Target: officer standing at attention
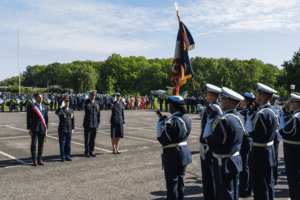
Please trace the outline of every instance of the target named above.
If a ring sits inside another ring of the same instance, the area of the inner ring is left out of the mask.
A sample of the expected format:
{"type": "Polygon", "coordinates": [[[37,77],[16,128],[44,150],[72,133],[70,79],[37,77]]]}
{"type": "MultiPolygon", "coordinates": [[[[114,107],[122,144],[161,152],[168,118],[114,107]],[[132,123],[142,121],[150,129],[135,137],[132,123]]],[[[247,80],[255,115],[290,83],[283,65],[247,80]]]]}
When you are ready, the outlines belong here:
{"type": "Polygon", "coordinates": [[[222,91],[221,88],[211,84],[206,84],[207,90],[207,100],[208,104],[206,108],[203,112],[201,117],[201,123],[200,148],[200,154],[202,174],[203,186],[203,195],[206,200],[213,200],[217,199],[216,197],[216,193],[214,180],[213,167],[213,158],[212,151],[209,147],[208,144],[211,137],[212,131],[212,125],[217,116],[223,114],[220,103],[218,101],[219,96],[222,91]]]}
{"type": "Polygon", "coordinates": [[[191,112],[190,111],[190,98],[188,95],[186,101],[187,113],[191,112]]]}
{"type": "Polygon", "coordinates": [[[275,90],[263,84],[258,83],[257,99],[256,101],[259,105],[261,109],[257,112],[253,121],[253,125],[254,131],[249,133],[253,139],[252,148],[249,159],[250,165],[250,172],[254,197],[255,200],[260,199],[269,200],[273,200],[275,195],[274,186],[274,168],[277,164],[274,144],[274,140],[276,136],[279,123],[278,116],[275,114],[276,112],[270,102],[272,95],[277,93],[275,90]]]}
{"type": "Polygon", "coordinates": [[[211,139],[209,142],[209,147],[213,153],[214,160],[213,161],[213,170],[216,189],[217,197],[218,200],[239,200],[238,185],[238,180],[239,174],[242,170],[242,159],[240,153],[243,138],[244,128],[244,120],[242,116],[238,114],[236,110],[241,100],[244,100],[244,97],[233,91],[223,86],[222,91],[223,93],[221,106],[223,111],[222,115],[217,117],[213,124],[212,131],[211,139]]]}
{"type": "Polygon", "coordinates": [[[95,99],[97,90],[93,90],[88,92],[90,95],[89,94],[89,99],[86,100],[84,106],[85,113],[83,125],[84,129],[85,145],[85,156],[88,157],[93,156],[91,157],[96,157],[96,155],[92,152],[94,151],[95,141],[97,130],[100,126],[100,109],[99,104],[95,99]]]}
{"type": "Polygon", "coordinates": [[[70,158],[71,148],[71,142],[72,134],[74,131],[74,126],[75,128],[74,121],[74,115],[73,110],[69,108],[69,98],[67,97],[62,97],[62,104],[59,109],[55,112],[59,117],[59,125],[58,129],[59,139],[60,151],[61,161],[64,162],[65,160],[70,161],[72,161],[71,156],[70,158]]]}
{"type": "Polygon", "coordinates": [[[27,128],[31,137],[31,151],[33,162],[33,166],[42,165],[44,165],[42,161],[43,146],[46,135],[48,135],[48,110],[47,106],[42,104],[43,97],[42,93],[38,92],[37,91],[34,95],[36,101],[37,102],[30,105],[27,110],[27,128]],[[36,157],[36,143],[38,139],[38,157],[36,157]]]}
{"type": "Polygon", "coordinates": [[[192,163],[192,158],[191,153],[187,145],[187,139],[191,131],[191,120],[184,114],[186,113],[185,104],[183,97],[179,96],[171,96],[169,98],[171,118],[167,119],[167,116],[164,116],[158,120],[157,131],[157,137],[158,141],[162,144],[163,150],[162,160],[164,168],[166,182],[167,192],[167,200],[182,200],[184,197],[184,177],[187,165],[192,163]]]}
{"type": "MultiPolygon", "coordinates": [[[[69,105],[70,109],[74,110],[75,106],[75,100],[72,94],[71,94],[69,98],[69,105]]],[[[61,107],[61,106],[60,105],[60,107],[61,107]]]]}
{"type": "Polygon", "coordinates": [[[121,97],[120,93],[115,93],[115,99],[116,99],[113,104],[111,110],[112,110],[111,121],[110,119],[111,125],[111,136],[113,149],[113,153],[116,154],[122,154],[120,153],[118,148],[119,146],[119,140],[124,137],[124,133],[123,126],[125,123],[123,105],[121,101],[120,103],[120,97],[121,97]]]}
{"type": "Polygon", "coordinates": [[[300,185],[300,95],[295,94],[291,93],[291,100],[290,107],[293,112],[290,120],[285,123],[285,120],[281,120],[280,127],[279,126],[280,132],[283,138],[284,148],[284,155],[285,165],[288,183],[289,187],[289,191],[291,200],[300,200],[300,189],[299,191],[300,185]]]}
{"type": "Polygon", "coordinates": [[[160,107],[160,111],[162,111],[163,107],[163,97],[161,96],[159,96],[159,101],[160,107]]]}
{"type": "Polygon", "coordinates": [[[165,100],[165,111],[168,112],[168,105],[169,101],[168,103],[168,97],[166,97],[165,100]]]}
{"type": "Polygon", "coordinates": [[[252,132],[254,130],[252,124],[254,117],[254,116],[258,109],[258,105],[255,101],[256,97],[254,96],[252,92],[250,93],[244,93],[245,103],[241,111],[239,111],[240,115],[244,118],[245,127],[245,131],[243,134],[243,140],[240,152],[242,160],[242,164],[243,168],[241,172],[240,171],[239,190],[239,196],[244,198],[249,197],[252,195],[252,189],[250,177],[249,160],[249,154],[251,146],[252,141],[253,141],[248,132],[252,132]],[[250,127],[248,126],[246,125],[250,125],[250,127]]]}
{"type": "MultiPolygon", "coordinates": [[[[282,137],[279,132],[278,130],[275,138],[274,141],[275,152],[276,156],[276,167],[274,169],[274,185],[277,185],[278,177],[278,160],[279,144],[282,139],[282,137]]],[[[276,115],[278,115],[278,119],[280,119],[280,118],[283,113],[282,107],[276,104],[276,100],[279,99],[279,96],[275,94],[273,94],[270,102],[273,107],[275,110],[276,115]]]]}
{"type": "MultiPolygon", "coordinates": [[[[50,96],[51,103],[50,101],[50,108],[52,112],[53,108],[54,107],[55,107],[56,101],[55,100],[55,96],[51,91],[50,96]]],[[[54,108],[54,109],[55,109],[55,108],[54,108]]]]}

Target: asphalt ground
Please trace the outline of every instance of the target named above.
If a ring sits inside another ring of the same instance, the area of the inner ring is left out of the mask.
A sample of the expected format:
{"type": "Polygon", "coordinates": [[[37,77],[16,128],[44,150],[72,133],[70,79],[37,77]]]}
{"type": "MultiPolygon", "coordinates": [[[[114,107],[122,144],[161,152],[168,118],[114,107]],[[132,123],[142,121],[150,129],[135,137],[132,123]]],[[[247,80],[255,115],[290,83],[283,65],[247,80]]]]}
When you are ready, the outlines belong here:
{"type": "MultiPolygon", "coordinates": [[[[166,199],[166,191],[164,175],[161,163],[161,156],[162,150],[159,143],[156,139],[156,128],[157,116],[154,111],[146,110],[129,111],[125,110],[125,121],[124,138],[120,140],[120,149],[122,154],[118,155],[112,154],[112,150],[110,134],[110,111],[101,111],[101,126],[98,130],[96,138],[95,152],[98,157],[92,158],[83,157],[84,149],[83,119],[84,111],[75,111],[75,130],[72,136],[71,153],[72,162],[60,162],[58,136],[58,118],[53,111],[49,111],[49,131],[48,142],[44,144],[43,161],[46,165],[33,167],[30,150],[31,139],[26,128],[26,112],[0,112],[0,199],[99,199],[103,200],[126,199],[131,200],[166,199]]],[[[198,114],[188,114],[192,121],[192,130],[188,140],[188,145],[192,154],[193,162],[187,168],[185,179],[185,199],[203,199],[202,191],[202,183],[198,140],[200,132],[200,120],[198,114]]],[[[286,176],[280,172],[284,170],[283,154],[281,142],[279,157],[279,182],[276,188],[276,199],[287,199],[289,195],[286,176]]],[[[163,114],[172,115],[164,112],[163,114]]]]}

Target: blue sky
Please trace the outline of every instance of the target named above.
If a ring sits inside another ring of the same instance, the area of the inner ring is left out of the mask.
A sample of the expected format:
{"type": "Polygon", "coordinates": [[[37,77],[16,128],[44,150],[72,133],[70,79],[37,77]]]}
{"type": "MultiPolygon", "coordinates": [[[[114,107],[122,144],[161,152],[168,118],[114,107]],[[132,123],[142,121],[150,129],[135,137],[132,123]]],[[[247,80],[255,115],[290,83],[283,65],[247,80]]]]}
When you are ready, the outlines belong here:
{"type": "MultiPolygon", "coordinates": [[[[77,60],[87,60],[104,61],[113,53],[117,53],[124,57],[131,56],[143,56],[148,59],[155,58],[173,58],[178,28],[178,23],[174,6],[175,1],[167,0],[154,0],[148,1],[134,0],[19,0],[0,0],[0,81],[7,78],[18,75],[18,52],[17,29],[20,29],[20,66],[22,73],[28,65],[47,65],[54,62],[67,63],[77,60]]],[[[181,18],[192,34],[197,47],[189,53],[191,58],[197,56],[211,58],[249,59],[254,58],[281,67],[284,61],[290,60],[295,52],[300,49],[300,0],[294,0],[197,0],[177,0],[181,18]]]]}

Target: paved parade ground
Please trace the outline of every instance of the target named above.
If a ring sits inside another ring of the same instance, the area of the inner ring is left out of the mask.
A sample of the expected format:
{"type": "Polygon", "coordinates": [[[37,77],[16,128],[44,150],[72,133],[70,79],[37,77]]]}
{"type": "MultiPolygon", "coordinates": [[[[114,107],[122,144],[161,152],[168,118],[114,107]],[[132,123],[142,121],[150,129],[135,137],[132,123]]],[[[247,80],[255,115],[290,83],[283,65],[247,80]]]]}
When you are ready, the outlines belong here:
{"type": "MultiPolygon", "coordinates": [[[[101,111],[101,126],[98,130],[95,148],[96,157],[87,158],[83,156],[84,152],[83,111],[75,111],[75,130],[72,137],[71,152],[72,162],[60,162],[58,136],[58,118],[53,111],[49,111],[49,129],[48,142],[44,144],[43,161],[46,165],[34,167],[32,163],[30,148],[31,140],[26,127],[26,112],[0,112],[0,199],[82,199],[121,200],[126,199],[131,200],[166,199],[165,181],[161,163],[162,148],[156,138],[156,123],[158,118],[154,111],[147,110],[129,111],[125,110],[125,122],[124,137],[120,142],[121,155],[112,154],[112,149],[110,135],[110,121],[111,111],[101,111]]],[[[192,120],[192,130],[187,142],[192,153],[193,163],[188,165],[185,180],[185,199],[203,199],[199,149],[200,120],[198,114],[187,114],[192,120]]],[[[282,145],[281,142],[279,157],[279,184],[275,187],[276,199],[288,199],[288,189],[286,175],[280,173],[284,168],[282,145]]],[[[170,113],[163,113],[171,117],[170,113]]]]}

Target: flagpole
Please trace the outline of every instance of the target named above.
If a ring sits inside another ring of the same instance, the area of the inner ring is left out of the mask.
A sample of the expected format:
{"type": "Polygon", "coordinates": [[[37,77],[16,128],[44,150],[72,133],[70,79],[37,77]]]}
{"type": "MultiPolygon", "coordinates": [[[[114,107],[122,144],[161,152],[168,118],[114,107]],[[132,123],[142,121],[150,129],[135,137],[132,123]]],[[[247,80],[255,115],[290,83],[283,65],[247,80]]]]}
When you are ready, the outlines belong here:
{"type": "Polygon", "coordinates": [[[175,1],[175,10],[176,10],[179,23],[181,22],[181,21],[180,17],[177,3],[175,1]]]}

